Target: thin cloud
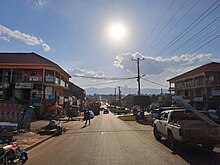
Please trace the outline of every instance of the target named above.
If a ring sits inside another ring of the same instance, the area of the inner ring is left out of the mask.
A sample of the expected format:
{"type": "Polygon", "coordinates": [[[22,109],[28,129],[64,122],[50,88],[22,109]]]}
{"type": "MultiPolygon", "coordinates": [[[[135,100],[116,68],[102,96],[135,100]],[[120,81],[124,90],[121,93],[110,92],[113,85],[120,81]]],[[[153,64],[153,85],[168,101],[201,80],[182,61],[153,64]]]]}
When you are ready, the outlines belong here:
{"type": "Polygon", "coordinates": [[[40,7],[44,6],[47,2],[46,0],[35,0],[34,3],[34,4],[36,7],[40,7]]]}
{"type": "Polygon", "coordinates": [[[185,54],[177,56],[167,57],[165,58],[161,56],[154,57],[152,56],[145,56],[137,52],[135,53],[124,53],[120,55],[116,56],[116,58],[114,62],[114,66],[121,69],[125,70],[131,73],[136,74],[137,72],[137,65],[135,61],[132,61],[132,58],[144,58],[144,60],[140,61],[140,70],[142,74],[151,75],[162,74],[168,72],[176,74],[180,74],[190,70],[194,68],[208,63],[213,61],[218,62],[220,62],[220,59],[213,59],[212,54],[185,54]]]}
{"type": "Polygon", "coordinates": [[[44,51],[48,51],[50,50],[50,46],[47,44],[40,38],[35,37],[35,36],[24,33],[17,30],[12,30],[2,25],[0,25],[0,37],[3,37],[4,39],[8,39],[8,42],[10,38],[13,38],[22,42],[23,42],[28,45],[34,46],[41,45],[44,50],[44,51]]]}
{"type": "Polygon", "coordinates": [[[3,36],[0,36],[0,40],[3,40],[8,42],[11,41],[7,38],[3,36]]]}
{"type": "Polygon", "coordinates": [[[104,77],[104,73],[101,71],[95,71],[84,69],[82,69],[76,68],[72,70],[68,70],[67,72],[72,75],[75,75],[89,77],[104,77]]]}

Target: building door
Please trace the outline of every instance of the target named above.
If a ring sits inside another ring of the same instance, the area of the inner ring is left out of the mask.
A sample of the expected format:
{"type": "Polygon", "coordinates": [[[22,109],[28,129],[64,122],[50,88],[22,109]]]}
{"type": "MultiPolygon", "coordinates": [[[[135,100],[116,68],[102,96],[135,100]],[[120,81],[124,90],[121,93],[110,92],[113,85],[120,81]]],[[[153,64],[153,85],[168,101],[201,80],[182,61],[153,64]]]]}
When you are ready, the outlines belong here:
{"type": "Polygon", "coordinates": [[[22,89],[22,100],[24,103],[25,104],[30,104],[30,98],[31,94],[30,96],[31,92],[31,89],[22,89]]]}

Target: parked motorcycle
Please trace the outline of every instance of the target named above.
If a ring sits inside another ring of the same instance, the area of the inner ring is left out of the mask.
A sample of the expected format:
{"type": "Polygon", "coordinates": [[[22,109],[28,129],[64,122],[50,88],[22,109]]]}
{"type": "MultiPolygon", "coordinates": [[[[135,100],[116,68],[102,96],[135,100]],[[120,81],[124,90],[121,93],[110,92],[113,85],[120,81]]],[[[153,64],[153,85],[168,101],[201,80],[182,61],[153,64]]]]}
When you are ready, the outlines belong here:
{"type": "Polygon", "coordinates": [[[23,148],[18,146],[16,141],[17,140],[12,137],[2,140],[1,141],[2,147],[0,149],[0,164],[6,165],[23,164],[28,160],[28,156],[26,152],[25,152],[23,148]]]}
{"type": "Polygon", "coordinates": [[[135,116],[136,121],[139,122],[141,120],[145,121],[143,120],[145,120],[144,115],[144,111],[138,110],[137,114],[135,116]]]}
{"type": "Polygon", "coordinates": [[[60,121],[59,122],[56,126],[56,133],[55,131],[56,136],[58,136],[62,134],[64,132],[65,134],[66,130],[62,125],[60,121]]]}

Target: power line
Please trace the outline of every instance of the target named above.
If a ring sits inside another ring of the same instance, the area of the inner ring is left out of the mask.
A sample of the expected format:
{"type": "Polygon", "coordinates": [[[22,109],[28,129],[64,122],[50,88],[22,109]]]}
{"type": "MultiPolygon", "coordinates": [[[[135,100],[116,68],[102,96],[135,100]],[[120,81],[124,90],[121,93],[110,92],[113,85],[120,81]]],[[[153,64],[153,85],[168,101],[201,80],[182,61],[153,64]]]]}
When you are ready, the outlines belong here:
{"type": "MultiPolygon", "coordinates": [[[[171,43],[176,41],[178,38],[179,37],[180,37],[179,40],[183,38],[183,36],[186,35],[189,31],[197,25],[203,20],[206,18],[220,6],[218,4],[211,12],[210,9],[219,1],[217,1],[211,5],[206,11],[202,13],[202,15],[201,15],[186,28],[173,40],[170,42],[168,44],[165,48],[168,48],[166,47],[170,46],[171,43]],[[190,28],[191,26],[191,29],[185,33],[185,35],[184,33],[184,32],[190,28]],[[206,14],[209,10],[210,12],[207,14],[206,14]],[[202,19],[200,20],[199,20],[201,17],[202,19]],[[202,18],[202,17],[203,16],[205,17],[202,18]]],[[[200,46],[200,47],[196,49],[191,52],[192,53],[200,49],[211,42],[218,38],[220,35],[217,36],[208,41],[204,44],[200,46]]],[[[152,66],[152,64],[150,65],[148,65],[148,67],[152,66]]],[[[198,1],[193,5],[195,6],[198,1]]],[[[157,61],[153,62],[155,63],[159,62],[157,61]]],[[[165,49],[160,50],[162,51],[165,49]]],[[[154,81],[153,83],[155,84],[154,81]]]]}
{"type": "Polygon", "coordinates": [[[190,53],[191,54],[195,52],[205,46],[219,37],[220,37],[220,33],[219,35],[215,37],[208,41],[204,44],[195,50],[190,53]]]}
{"type": "Polygon", "coordinates": [[[178,13],[179,11],[180,13],[181,8],[184,6],[187,1],[188,0],[185,0],[181,5],[172,16],[171,21],[167,21],[167,22],[157,35],[152,41],[149,45],[148,48],[152,46],[153,44],[161,34],[167,27],[172,21],[174,18],[178,13]]]}
{"type": "MultiPolygon", "coordinates": [[[[164,33],[166,34],[162,37],[161,38],[155,45],[151,50],[153,51],[157,46],[158,48],[158,46],[167,36],[181,21],[185,18],[188,13],[190,13],[191,10],[196,6],[199,1],[200,0],[197,0],[192,6],[188,11],[187,9],[187,12],[173,25],[167,33],[164,33]]],[[[150,51],[149,53],[151,53],[150,51]]]]}
{"type": "Polygon", "coordinates": [[[91,79],[106,80],[124,80],[135,79],[138,77],[130,77],[118,78],[104,77],[98,77],[88,76],[74,75],[70,75],[73,77],[87,78],[91,79]]]}
{"type": "Polygon", "coordinates": [[[84,87],[94,86],[98,86],[102,85],[111,84],[118,83],[124,81],[128,81],[126,80],[122,80],[118,81],[115,81],[103,83],[90,84],[88,85],[89,84],[85,85],[80,85],[84,87]]]}
{"type": "Polygon", "coordinates": [[[168,88],[166,87],[169,87],[164,85],[151,81],[144,78],[142,78],[143,80],[151,83],[154,84],[168,88]]]}
{"type": "Polygon", "coordinates": [[[161,54],[168,50],[168,49],[176,43],[181,39],[188,33],[197,25],[201,22],[208,16],[216,10],[220,5],[220,4],[218,5],[213,9],[206,15],[205,14],[220,0],[218,0],[214,3],[204,12],[194,21],[186,28],[176,37],[172,41],[167,44],[168,45],[156,54],[161,54]],[[205,16],[203,18],[202,17],[204,14],[205,16]],[[203,19],[199,20],[201,18],[203,19]]]}
{"type": "MultiPolygon", "coordinates": [[[[177,39],[179,40],[183,38],[183,36],[180,36],[193,25],[193,29],[195,27],[195,23],[197,22],[196,26],[198,23],[197,21],[199,20],[200,22],[202,21],[200,20],[199,19],[211,9],[219,0],[218,0],[214,3],[209,7],[208,6],[208,10],[207,8],[205,12],[204,12],[194,21],[186,28],[176,37],[175,38],[175,39],[168,43],[166,47],[164,48],[168,49],[168,47],[172,46],[177,39]]],[[[210,12],[201,19],[203,20],[215,10],[216,10],[217,7],[219,7],[219,5],[216,7],[210,12]]],[[[149,67],[158,62],[159,61],[155,61],[149,65],[147,66],[149,67]]],[[[163,49],[159,52],[164,51],[164,49],[163,49]]],[[[162,58],[162,55],[161,56],[162,58]]]]}
{"type": "Polygon", "coordinates": [[[208,27],[212,26],[213,24],[217,23],[217,22],[220,17],[220,16],[215,19],[209,24],[202,29],[190,38],[178,47],[171,52],[170,54],[174,53],[175,51],[182,47],[186,44],[190,42],[188,41],[190,41],[197,36],[202,32],[208,29],[208,27]]]}
{"type": "Polygon", "coordinates": [[[180,52],[180,54],[189,52],[193,47],[197,47],[198,46],[205,41],[207,41],[207,39],[208,39],[217,33],[220,32],[220,25],[216,27],[216,28],[212,30],[207,34],[201,37],[196,41],[189,46],[188,48],[184,49],[180,52]],[[218,29],[217,30],[217,31],[214,30],[218,29]]]}
{"type": "Polygon", "coordinates": [[[158,26],[169,10],[175,1],[176,0],[173,0],[170,4],[168,8],[166,10],[162,15],[158,21],[153,28],[153,29],[150,33],[150,34],[146,36],[143,42],[142,42],[137,50],[140,50],[141,48],[147,41],[151,36],[158,26]]]}

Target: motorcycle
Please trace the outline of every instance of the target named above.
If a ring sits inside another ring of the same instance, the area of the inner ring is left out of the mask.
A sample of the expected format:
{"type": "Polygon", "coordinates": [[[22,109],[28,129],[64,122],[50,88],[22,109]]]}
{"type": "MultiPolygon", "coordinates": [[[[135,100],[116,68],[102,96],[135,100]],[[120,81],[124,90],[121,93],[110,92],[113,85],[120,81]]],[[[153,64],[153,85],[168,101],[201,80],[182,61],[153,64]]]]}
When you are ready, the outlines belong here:
{"type": "Polygon", "coordinates": [[[23,148],[18,146],[16,141],[17,140],[12,137],[6,139],[1,141],[2,146],[3,145],[0,149],[0,164],[6,165],[23,164],[28,160],[28,156],[26,152],[25,152],[23,148]]]}
{"type": "Polygon", "coordinates": [[[140,109],[135,116],[136,121],[139,122],[141,120],[145,121],[143,120],[145,120],[144,115],[144,111],[140,111],[140,109]]]}
{"type": "Polygon", "coordinates": [[[60,121],[59,122],[56,126],[56,130],[55,135],[57,136],[61,135],[64,131],[65,134],[66,130],[62,125],[60,121]]]}

